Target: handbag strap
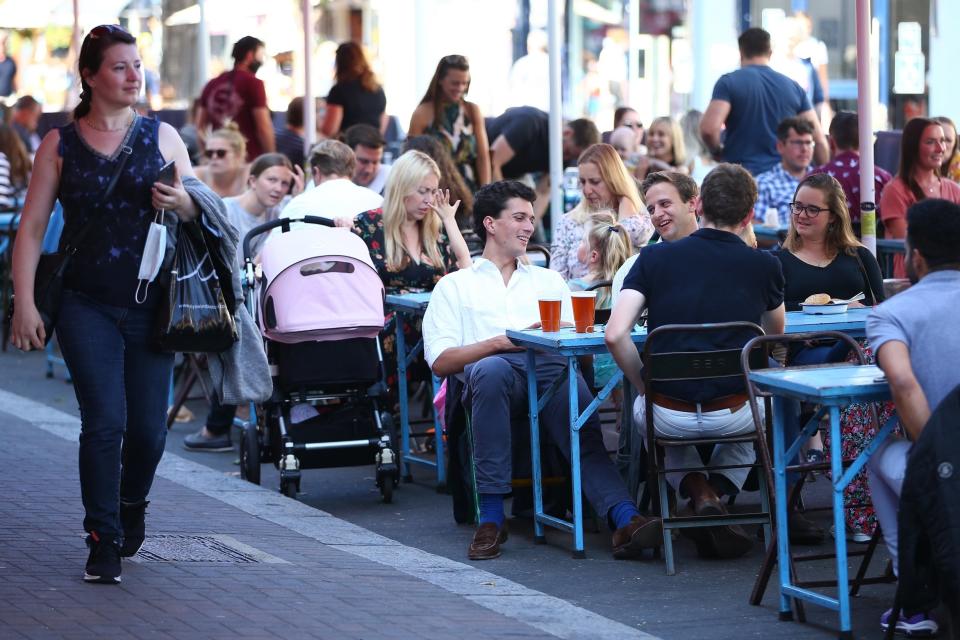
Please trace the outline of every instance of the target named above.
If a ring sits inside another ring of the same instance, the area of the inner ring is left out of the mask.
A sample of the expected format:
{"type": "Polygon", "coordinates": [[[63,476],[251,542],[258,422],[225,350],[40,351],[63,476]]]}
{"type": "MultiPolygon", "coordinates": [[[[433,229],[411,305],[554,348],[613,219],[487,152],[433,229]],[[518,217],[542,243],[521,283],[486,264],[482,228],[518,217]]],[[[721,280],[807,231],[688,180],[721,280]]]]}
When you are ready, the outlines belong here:
{"type": "Polygon", "coordinates": [[[865,283],[871,297],[872,306],[876,306],[879,302],[872,287],[869,276],[865,268],[865,266],[859,254],[859,250],[856,250],[854,254],[865,283]]]}
{"type": "MultiPolygon", "coordinates": [[[[118,182],[120,176],[129,158],[133,153],[132,147],[128,146],[125,142],[121,144],[119,158],[109,181],[99,199],[100,203],[105,203],[111,196],[118,182]]],[[[105,208],[101,206],[96,208],[90,218],[74,235],[69,242],[64,243],[64,254],[72,256],[77,252],[82,240],[93,228],[98,219],[98,215],[105,208]]],[[[138,134],[142,117],[137,114],[131,127],[130,135],[128,139],[132,142],[138,134]]]]}

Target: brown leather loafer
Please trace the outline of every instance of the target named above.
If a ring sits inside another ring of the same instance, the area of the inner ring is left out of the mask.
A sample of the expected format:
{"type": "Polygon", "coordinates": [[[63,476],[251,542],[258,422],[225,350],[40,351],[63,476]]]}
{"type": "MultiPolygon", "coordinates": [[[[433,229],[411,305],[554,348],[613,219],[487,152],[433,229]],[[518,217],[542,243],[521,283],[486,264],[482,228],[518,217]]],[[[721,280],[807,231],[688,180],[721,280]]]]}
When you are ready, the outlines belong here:
{"type": "MultiPolygon", "coordinates": [[[[723,526],[706,527],[702,529],[702,539],[697,541],[698,554],[702,557],[709,558],[729,559],[741,557],[750,551],[754,543],[740,525],[725,525],[723,526]]],[[[709,500],[698,505],[695,511],[697,516],[714,516],[723,515],[728,512],[719,501],[709,500]]]]}
{"type": "Polygon", "coordinates": [[[662,521],[658,518],[648,518],[638,515],[632,518],[630,523],[614,531],[612,542],[614,559],[632,559],[641,557],[643,549],[654,549],[660,547],[663,541],[662,521]]]}
{"type": "Polygon", "coordinates": [[[498,528],[495,523],[484,523],[478,527],[468,549],[468,558],[471,560],[486,560],[496,558],[500,556],[500,545],[506,542],[508,535],[505,523],[502,528],[498,528]]]}

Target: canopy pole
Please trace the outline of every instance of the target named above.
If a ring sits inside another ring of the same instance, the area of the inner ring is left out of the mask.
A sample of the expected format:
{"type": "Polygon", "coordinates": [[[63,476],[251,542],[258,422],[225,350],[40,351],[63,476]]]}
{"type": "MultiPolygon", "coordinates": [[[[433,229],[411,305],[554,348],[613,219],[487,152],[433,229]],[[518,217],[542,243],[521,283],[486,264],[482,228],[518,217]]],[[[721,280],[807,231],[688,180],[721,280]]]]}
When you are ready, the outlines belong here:
{"type": "Polygon", "coordinates": [[[548,0],[548,37],[550,102],[549,125],[549,152],[551,212],[551,241],[556,237],[563,213],[563,166],[562,147],[563,127],[561,73],[561,18],[558,0],[548,0]]]}
{"type": "Polygon", "coordinates": [[[313,11],[312,0],[302,0],[303,28],[304,40],[303,44],[304,84],[303,112],[304,116],[304,157],[309,158],[310,151],[317,139],[316,105],[313,93],[312,72],[311,64],[313,33],[313,11]]]}
{"type": "Polygon", "coordinates": [[[194,95],[200,96],[209,77],[209,67],[208,67],[210,55],[209,36],[209,30],[206,18],[205,0],[198,0],[197,4],[199,9],[199,22],[197,28],[197,66],[196,85],[194,95]]]}
{"type": "Polygon", "coordinates": [[[870,0],[856,0],[857,79],[858,85],[858,112],[860,164],[861,243],[876,256],[876,215],[874,165],[874,147],[872,125],[872,119],[870,51],[870,31],[871,19],[870,0]]]}

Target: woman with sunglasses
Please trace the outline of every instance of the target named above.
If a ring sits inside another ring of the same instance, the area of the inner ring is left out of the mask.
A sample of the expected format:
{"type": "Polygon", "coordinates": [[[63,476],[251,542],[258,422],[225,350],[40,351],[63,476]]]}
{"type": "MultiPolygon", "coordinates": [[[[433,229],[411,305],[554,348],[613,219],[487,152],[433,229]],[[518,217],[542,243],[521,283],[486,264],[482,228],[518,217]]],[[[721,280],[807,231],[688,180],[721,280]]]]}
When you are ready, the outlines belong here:
{"type": "MultiPolygon", "coordinates": [[[[942,123],[932,119],[914,117],[904,126],[901,140],[899,169],[893,180],[884,188],[879,207],[887,238],[901,239],[906,236],[906,213],[910,206],[919,201],[928,198],[941,198],[960,204],[960,185],[940,175],[941,166],[947,158],[947,142],[942,123]]],[[[907,276],[902,255],[896,255],[894,261],[894,276],[901,279],[907,276]]]]}
{"type": "Polygon", "coordinates": [[[203,154],[205,163],[196,168],[196,176],[222,198],[239,196],[245,191],[249,176],[249,165],[245,162],[246,154],[246,141],[234,123],[210,133],[206,141],[203,154]]]}
{"type": "Polygon", "coordinates": [[[471,192],[490,182],[491,171],[489,146],[483,117],[478,106],[464,99],[470,87],[470,74],[468,60],[462,55],[448,55],[441,59],[425,95],[412,115],[408,133],[410,137],[426,133],[439,139],[448,150],[471,192]]]}
{"type": "Polygon", "coordinates": [[[43,349],[46,332],[35,302],[34,280],[44,235],[56,199],[63,205],[64,227],[62,242],[73,242],[80,229],[95,229],[82,238],[66,272],[56,333],[72,378],[80,409],[79,473],[89,552],[83,580],[116,585],[121,580],[121,557],[133,556],[144,542],[146,500],[165,447],[167,396],[174,354],[158,352],[153,346],[154,320],[165,291],[161,285],[149,286],[143,299],[139,297],[145,269],[156,274],[165,256],[170,258],[178,222],[198,219],[202,209],[204,223],[222,235],[231,233],[225,219],[208,220],[208,207],[199,203],[219,200],[195,179],[184,144],[173,127],[134,112],[144,77],[135,38],[117,25],[106,25],[93,28],[83,41],[78,62],[82,92],[71,122],[47,134],[38,150],[14,250],[13,271],[16,299],[11,342],[22,350],[43,349]],[[159,182],[161,167],[172,160],[175,169],[171,180],[159,182]],[[170,242],[151,229],[158,211],[170,242]],[[105,191],[114,175],[118,178],[108,199],[105,191]]]}

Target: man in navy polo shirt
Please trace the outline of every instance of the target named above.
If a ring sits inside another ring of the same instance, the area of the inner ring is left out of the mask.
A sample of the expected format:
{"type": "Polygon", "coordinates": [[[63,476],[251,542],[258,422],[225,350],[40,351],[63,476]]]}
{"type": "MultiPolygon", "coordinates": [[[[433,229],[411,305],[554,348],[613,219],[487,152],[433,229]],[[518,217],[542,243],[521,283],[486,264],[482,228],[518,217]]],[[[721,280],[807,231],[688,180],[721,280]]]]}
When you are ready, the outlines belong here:
{"type": "MultiPolygon", "coordinates": [[[[741,166],[724,163],[712,170],[702,184],[700,198],[701,228],[685,238],[644,248],[624,284],[605,331],[605,342],[620,368],[640,394],[644,393],[641,358],[629,335],[644,309],[649,308],[648,325],[650,331],[662,325],[747,321],[761,325],[767,333],[783,333],[785,319],[783,299],[784,280],[779,262],[769,254],[747,246],[739,236],[751,222],[758,189],[751,175],[741,166]]],[[[664,383],[653,400],[657,433],[669,437],[690,438],[735,435],[755,430],[742,379],[737,378],[695,382],[664,383]]],[[[709,476],[700,472],[667,474],[668,483],[689,499],[696,515],[713,515],[725,512],[719,497],[739,492],[750,469],[746,468],[712,471],[709,476]]],[[[704,556],[735,557],[745,554],[753,543],[739,525],[698,530],[698,552],[704,556]]],[[[659,351],[691,351],[742,347],[750,337],[740,331],[717,337],[716,333],[668,338],[659,342],[659,351]]],[[[750,443],[734,443],[715,447],[710,462],[716,465],[752,464],[756,456],[750,443]]],[[[695,447],[668,447],[664,464],[671,468],[697,467],[701,464],[695,447]]],[[[643,410],[634,413],[642,435],[647,434],[643,410]]]]}

